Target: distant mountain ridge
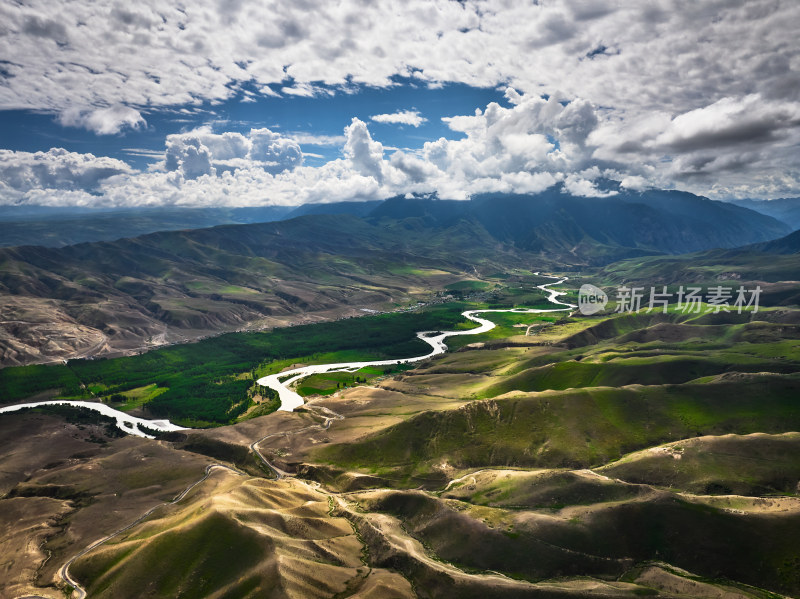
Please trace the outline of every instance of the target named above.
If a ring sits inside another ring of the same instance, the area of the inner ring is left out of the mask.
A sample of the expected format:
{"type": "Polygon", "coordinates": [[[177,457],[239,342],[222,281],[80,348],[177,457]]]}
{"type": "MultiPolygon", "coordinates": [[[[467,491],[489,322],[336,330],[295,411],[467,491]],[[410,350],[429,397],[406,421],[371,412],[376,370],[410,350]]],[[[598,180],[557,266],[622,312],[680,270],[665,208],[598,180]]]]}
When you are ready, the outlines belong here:
{"type": "Polygon", "coordinates": [[[800,198],[795,197],[793,198],[782,198],[770,200],[743,199],[739,200],[730,200],[730,203],[738,206],[747,208],[772,217],[785,223],[790,226],[793,230],[800,229],[800,198]]]}
{"type": "Polygon", "coordinates": [[[364,201],[347,201],[328,203],[321,203],[303,204],[293,209],[285,215],[284,220],[301,216],[324,214],[332,215],[345,214],[362,217],[368,215],[385,201],[383,200],[366,200],[364,201]]]}
{"type": "Polygon", "coordinates": [[[223,224],[246,224],[279,220],[287,217],[295,208],[290,206],[274,206],[227,208],[199,208],[177,207],[127,209],[73,209],[36,206],[2,206],[0,210],[0,246],[37,245],[48,247],[60,247],[88,242],[111,241],[128,237],[134,237],[160,231],[171,231],[206,228],[223,224]]]}
{"type": "Polygon", "coordinates": [[[557,186],[540,194],[530,195],[492,193],[477,195],[467,202],[419,198],[409,199],[398,197],[388,199],[368,214],[367,219],[372,222],[413,218],[430,227],[449,227],[460,218],[477,220],[493,238],[526,251],[558,253],[597,263],[610,262],[635,249],[641,255],[660,252],[678,254],[720,247],[727,248],[774,239],[790,232],[789,227],[773,218],[744,208],[677,191],[622,192],[614,196],[599,198],[578,197],[563,193],[563,188],[557,186]]]}
{"type": "Polygon", "coordinates": [[[757,251],[774,254],[795,254],[800,253],[800,229],[788,235],[778,239],[749,246],[752,251],[757,251]]]}
{"type": "MultiPolygon", "coordinates": [[[[286,206],[271,206],[219,208],[170,207],[135,209],[71,209],[41,206],[0,206],[0,246],[33,245],[61,247],[78,243],[116,240],[156,232],[206,228],[221,225],[272,222],[310,215],[351,215],[372,220],[419,218],[424,226],[451,226],[458,218],[477,218],[491,235],[504,242],[533,251],[563,251],[581,254],[588,243],[597,245],[596,261],[607,262],[625,255],[619,248],[636,248],[633,254],[659,252],[682,253],[718,247],[732,247],[779,237],[800,226],[786,227],[778,213],[770,213],[759,206],[765,202],[749,205],[718,202],[684,192],[656,190],[633,192],[610,186],[618,194],[605,198],[581,198],[564,193],[564,186],[558,185],[537,195],[491,193],[477,195],[470,201],[438,200],[434,195],[398,196],[385,200],[347,201],[286,206]]],[[[769,201],[770,207],[793,199],[769,201]]],[[[800,223],[800,203],[798,199],[798,219],[800,223]]]]}

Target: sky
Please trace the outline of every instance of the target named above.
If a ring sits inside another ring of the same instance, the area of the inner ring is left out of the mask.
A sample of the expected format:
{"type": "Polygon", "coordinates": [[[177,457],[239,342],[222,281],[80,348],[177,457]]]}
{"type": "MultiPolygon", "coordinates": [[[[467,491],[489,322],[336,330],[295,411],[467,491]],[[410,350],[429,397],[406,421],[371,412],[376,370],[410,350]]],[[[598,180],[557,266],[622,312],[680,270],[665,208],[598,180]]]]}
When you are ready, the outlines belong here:
{"type": "Polygon", "coordinates": [[[379,199],[399,194],[436,192],[442,198],[464,199],[481,192],[537,193],[560,183],[565,192],[599,198],[610,193],[600,182],[611,178],[627,189],[678,188],[716,199],[800,197],[800,3],[795,0],[538,0],[278,1],[219,0],[111,2],[84,0],[9,0],[0,4],[0,204],[97,207],[294,205],[309,202],[379,199]]]}

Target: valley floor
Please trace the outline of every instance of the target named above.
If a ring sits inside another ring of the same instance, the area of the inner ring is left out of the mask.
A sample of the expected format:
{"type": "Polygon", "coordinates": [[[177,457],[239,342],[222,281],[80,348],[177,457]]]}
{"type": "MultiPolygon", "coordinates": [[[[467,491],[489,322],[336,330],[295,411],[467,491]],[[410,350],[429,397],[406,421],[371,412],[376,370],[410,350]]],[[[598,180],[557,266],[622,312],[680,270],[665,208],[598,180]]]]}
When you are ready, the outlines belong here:
{"type": "Polygon", "coordinates": [[[70,563],[69,576],[92,597],[374,597],[771,597],[800,595],[800,394],[800,310],[779,307],[754,314],[636,314],[591,317],[565,316],[530,335],[511,316],[502,317],[502,326],[408,370],[322,395],[307,395],[305,406],[214,429],[170,433],[157,440],[115,436],[100,424],[64,421],[62,416],[45,413],[16,413],[0,418],[0,517],[3,521],[2,596],[64,597],[60,567],[99,538],[134,524],[70,563]]]}

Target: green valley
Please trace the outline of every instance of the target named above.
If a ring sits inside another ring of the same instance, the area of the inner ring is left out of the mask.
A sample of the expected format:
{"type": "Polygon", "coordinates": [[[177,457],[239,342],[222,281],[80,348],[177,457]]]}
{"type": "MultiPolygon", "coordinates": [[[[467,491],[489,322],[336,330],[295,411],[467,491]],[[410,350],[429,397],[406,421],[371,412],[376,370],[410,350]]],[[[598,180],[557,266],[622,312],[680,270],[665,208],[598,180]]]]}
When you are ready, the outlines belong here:
{"type": "MultiPolygon", "coordinates": [[[[769,599],[800,594],[800,563],[796,558],[800,533],[800,439],[800,309],[794,299],[799,289],[782,270],[771,283],[718,261],[720,250],[687,256],[639,256],[608,264],[581,264],[541,275],[529,250],[508,246],[469,269],[470,251],[382,266],[384,289],[413,277],[427,303],[406,302],[379,314],[359,308],[358,317],[220,335],[125,356],[7,367],[0,371],[3,404],[49,399],[87,400],[152,420],[139,430],[153,439],[125,435],[111,418],[68,406],[46,406],[0,415],[0,457],[8,464],[0,504],[10,531],[3,547],[21,563],[39,563],[36,575],[13,566],[16,587],[37,593],[104,597],[173,596],[272,596],[278,589],[290,596],[347,597],[732,597],[769,599]],[[645,286],[697,284],[705,294],[718,285],[764,286],[758,308],[717,310],[706,300],[693,312],[673,302],[665,309],[619,312],[615,289],[627,283],[645,286]],[[587,316],[575,308],[583,283],[600,284],[611,300],[604,311],[587,316]],[[429,353],[441,335],[482,330],[443,338],[449,350],[412,364],[398,361],[429,353]],[[284,384],[305,403],[293,411],[281,410],[284,384]],[[290,383],[301,367],[342,363],[338,371],[317,370],[290,383]],[[190,428],[164,432],[159,418],[190,428]],[[28,537],[38,539],[38,554],[25,549],[28,537]],[[37,528],[19,513],[46,522],[37,528]]],[[[783,267],[797,255],[792,237],[727,251],[734,259],[783,267]]],[[[202,279],[184,282],[193,293],[262,297],[253,283],[227,280],[213,289],[202,279]]],[[[327,286],[353,260],[331,252],[317,262],[332,266],[315,285],[327,286]]],[[[441,213],[404,221],[428,233],[442,227],[423,222],[441,213]]],[[[172,315],[187,307],[183,300],[171,303],[172,315]]],[[[458,227],[444,229],[457,238],[464,231],[458,227]]]]}

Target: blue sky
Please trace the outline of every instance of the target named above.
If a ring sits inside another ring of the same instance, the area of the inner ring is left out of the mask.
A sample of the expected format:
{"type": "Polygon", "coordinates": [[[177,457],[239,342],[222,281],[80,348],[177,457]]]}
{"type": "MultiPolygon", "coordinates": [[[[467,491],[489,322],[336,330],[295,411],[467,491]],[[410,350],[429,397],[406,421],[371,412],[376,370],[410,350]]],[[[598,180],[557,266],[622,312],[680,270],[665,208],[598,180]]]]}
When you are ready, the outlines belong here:
{"type": "Polygon", "coordinates": [[[142,170],[153,158],[130,150],[147,150],[163,154],[166,135],[188,131],[206,125],[218,132],[233,131],[244,133],[251,129],[264,127],[277,131],[341,139],[327,144],[301,143],[303,151],[323,157],[308,156],[308,164],[321,164],[340,156],[344,129],[354,117],[370,123],[370,132],[387,147],[419,149],[425,141],[443,137],[458,139],[464,136],[448,128],[441,118],[472,113],[493,101],[504,103],[503,91],[496,88],[479,88],[461,84],[447,84],[434,88],[398,78],[392,87],[376,88],[363,86],[347,93],[330,86],[330,94],[307,97],[254,95],[248,102],[240,94],[218,104],[205,103],[199,106],[178,106],[155,109],[142,113],[147,125],[112,135],[98,135],[92,130],[61,125],[53,114],[21,110],[0,111],[0,136],[6,149],[29,152],[46,151],[55,146],[76,152],[108,156],[125,161],[142,170]],[[376,122],[370,122],[370,116],[397,113],[402,111],[417,111],[424,120],[419,126],[376,122]],[[191,114],[178,113],[181,108],[191,110],[191,114]]]}
{"type": "Polygon", "coordinates": [[[88,0],[28,0],[0,6],[0,204],[37,204],[67,206],[252,205],[375,199],[400,193],[431,192],[456,200],[487,191],[534,194],[559,183],[571,194],[600,197],[607,194],[594,183],[609,177],[628,189],[678,188],[715,198],[800,196],[800,49],[795,26],[800,20],[800,4],[791,0],[649,0],[555,0],[539,3],[509,3],[498,0],[409,0],[405,2],[257,2],[250,0],[145,0],[135,3],[99,3],[88,0]]]}

